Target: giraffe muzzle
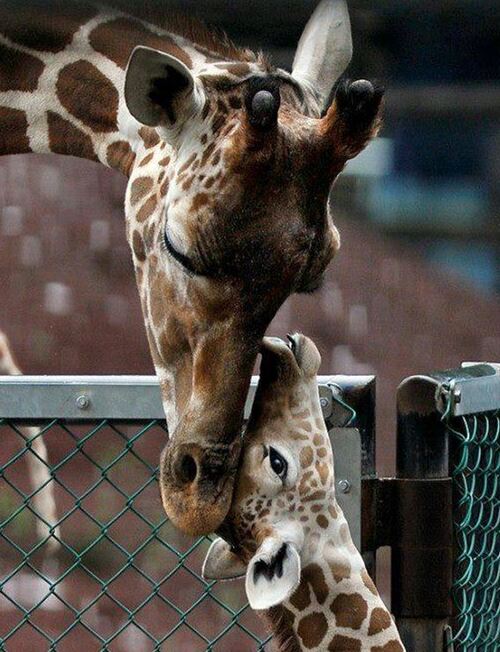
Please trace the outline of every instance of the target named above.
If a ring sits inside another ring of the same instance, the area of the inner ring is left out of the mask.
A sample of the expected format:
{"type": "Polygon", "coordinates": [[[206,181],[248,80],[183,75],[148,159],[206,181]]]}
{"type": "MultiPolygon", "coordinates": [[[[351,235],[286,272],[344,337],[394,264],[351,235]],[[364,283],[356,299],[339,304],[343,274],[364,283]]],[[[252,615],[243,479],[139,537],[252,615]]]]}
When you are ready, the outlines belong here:
{"type": "Polygon", "coordinates": [[[193,442],[176,444],[173,440],[163,452],[160,473],[160,489],[163,505],[167,515],[175,526],[186,533],[195,536],[215,531],[226,517],[231,505],[234,481],[240,452],[239,440],[229,445],[215,442],[202,445],[193,442]]]}

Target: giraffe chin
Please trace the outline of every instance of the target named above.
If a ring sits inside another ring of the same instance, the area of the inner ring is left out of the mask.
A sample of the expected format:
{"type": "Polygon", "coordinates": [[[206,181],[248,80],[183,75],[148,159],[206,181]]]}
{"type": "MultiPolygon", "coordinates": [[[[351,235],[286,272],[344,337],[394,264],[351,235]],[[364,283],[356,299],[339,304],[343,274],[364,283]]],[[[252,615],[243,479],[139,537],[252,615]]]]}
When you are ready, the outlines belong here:
{"type": "Polygon", "coordinates": [[[198,444],[183,444],[179,446],[171,445],[167,447],[162,456],[160,479],[160,490],[163,506],[167,516],[174,525],[185,534],[193,536],[207,535],[217,530],[228,514],[232,502],[236,468],[240,451],[239,441],[229,445],[215,444],[204,448],[198,444]],[[224,463],[224,472],[214,474],[214,458],[224,463]]]}

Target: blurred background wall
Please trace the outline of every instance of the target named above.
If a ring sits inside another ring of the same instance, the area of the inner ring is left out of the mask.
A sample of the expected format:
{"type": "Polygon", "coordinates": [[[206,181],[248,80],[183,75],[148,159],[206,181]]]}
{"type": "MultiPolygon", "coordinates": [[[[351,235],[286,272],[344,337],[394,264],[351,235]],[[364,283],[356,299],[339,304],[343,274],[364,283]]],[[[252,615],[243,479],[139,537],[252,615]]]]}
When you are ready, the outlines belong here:
{"type": "MultiPolygon", "coordinates": [[[[323,355],[323,373],[375,373],[378,377],[379,471],[387,474],[393,469],[394,393],[400,380],[410,374],[458,365],[462,360],[500,360],[500,229],[498,209],[500,166],[500,86],[498,63],[500,32],[499,2],[463,0],[350,1],[355,55],[347,75],[379,79],[387,88],[386,119],[382,137],[349,167],[333,189],[332,203],[343,238],[343,249],[329,269],[326,285],[313,296],[293,296],[281,310],[269,331],[277,336],[298,328],[316,339],[323,355]]],[[[74,159],[33,155],[0,158],[0,327],[8,333],[25,373],[63,374],[153,373],[124,233],[122,208],[125,179],[92,163],[74,159]]],[[[270,51],[278,64],[289,67],[302,29],[316,2],[312,0],[230,2],[226,0],[179,0],[170,4],[226,29],[239,42],[270,51]]]]}

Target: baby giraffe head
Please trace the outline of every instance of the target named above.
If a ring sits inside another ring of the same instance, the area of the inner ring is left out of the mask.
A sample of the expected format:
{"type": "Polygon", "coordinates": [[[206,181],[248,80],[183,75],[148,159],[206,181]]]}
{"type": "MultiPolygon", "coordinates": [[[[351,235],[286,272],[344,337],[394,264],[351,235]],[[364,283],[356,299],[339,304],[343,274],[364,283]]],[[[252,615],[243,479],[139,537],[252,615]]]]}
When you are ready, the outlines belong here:
{"type": "Polygon", "coordinates": [[[294,335],[288,347],[282,340],[264,339],[262,355],[261,377],[244,443],[231,509],[220,530],[222,537],[212,544],[204,564],[203,573],[207,579],[230,579],[246,575],[246,591],[251,607],[265,611],[278,649],[287,652],[405,652],[391,615],[383,603],[351,538],[347,522],[335,498],[333,453],[320,406],[316,375],[320,365],[320,355],[312,341],[301,335],[294,335]]]}
{"type": "Polygon", "coordinates": [[[320,405],[316,377],[321,361],[320,354],[311,340],[301,334],[290,337],[290,347],[279,339],[265,338],[262,352],[261,377],[245,439],[241,465],[238,475],[232,508],[220,531],[224,538],[213,542],[204,565],[204,575],[209,578],[228,579],[246,574],[246,590],[251,606],[256,609],[265,609],[285,601],[300,584],[301,568],[307,566],[317,553],[322,534],[330,531],[338,513],[334,491],[333,455],[320,405]]]}

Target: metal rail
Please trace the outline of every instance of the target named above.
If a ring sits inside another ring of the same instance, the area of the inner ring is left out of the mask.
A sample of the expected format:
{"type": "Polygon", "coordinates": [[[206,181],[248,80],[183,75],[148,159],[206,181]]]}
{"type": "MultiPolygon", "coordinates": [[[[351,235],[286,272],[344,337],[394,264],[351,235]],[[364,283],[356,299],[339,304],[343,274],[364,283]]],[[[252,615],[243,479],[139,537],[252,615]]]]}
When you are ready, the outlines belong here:
{"type": "MultiPolygon", "coordinates": [[[[0,376],[0,415],[7,418],[33,420],[60,418],[75,420],[91,420],[103,418],[126,421],[130,419],[134,421],[165,418],[158,380],[155,376],[25,376],[0,376]]],[[[338,421],[342,411],[338,404],[335,407],[331,386],[338,386],[340,393],[351,396],[356,404],[360,401],[364,388],[373,382],[373,377],[319,376],[318,381],[322,407],[325,418],[330,418],[334,413],[338,421]]],[[[259,377],[253,377],[251,383],[245,407],[245,419],[249,416],[259,377]]],[[[362,418],[366,423],[367,415],[362,418]]]]}

